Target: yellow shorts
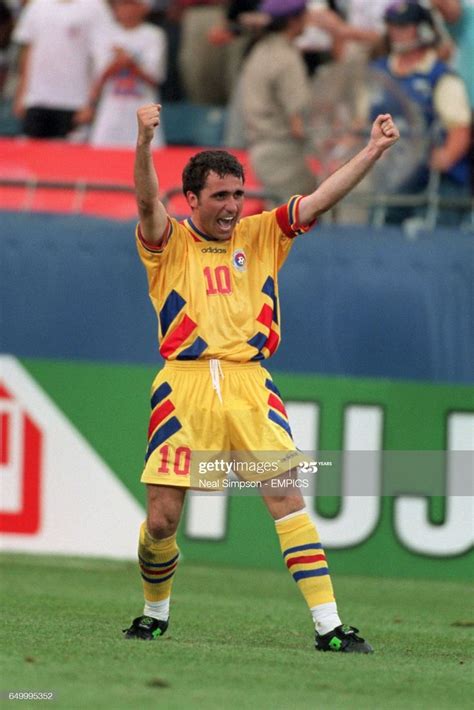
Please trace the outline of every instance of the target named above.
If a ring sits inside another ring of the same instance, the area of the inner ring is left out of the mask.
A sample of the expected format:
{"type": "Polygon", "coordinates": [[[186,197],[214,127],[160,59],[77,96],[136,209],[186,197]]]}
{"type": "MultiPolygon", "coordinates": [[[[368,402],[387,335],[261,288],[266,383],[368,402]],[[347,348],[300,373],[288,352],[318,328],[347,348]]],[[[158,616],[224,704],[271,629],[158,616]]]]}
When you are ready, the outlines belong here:
{"type": "Polygon", "coordinates": [[[267,480],[295,468],[303,458],[295,448],[285,408],[278,390],[267,370],[258,363],[236,363],[213,360],[186,362],[168,361],[154,380],[151,393],[151,413],[144,470],[141,479],[144,483],[195,488],[214,488],[219,484],[202,486],[203,475],[208,481],[221,481],[230,474],[242,480],[267,480]]]}

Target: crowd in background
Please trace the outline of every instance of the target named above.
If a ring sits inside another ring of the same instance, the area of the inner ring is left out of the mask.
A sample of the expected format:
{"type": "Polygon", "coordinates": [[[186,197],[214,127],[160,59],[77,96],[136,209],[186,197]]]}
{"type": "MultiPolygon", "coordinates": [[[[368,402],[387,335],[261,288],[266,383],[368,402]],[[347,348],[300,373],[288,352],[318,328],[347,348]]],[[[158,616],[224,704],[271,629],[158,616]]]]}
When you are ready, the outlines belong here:
{"type": "MultiPolygon", "coordinates": [[[[178,102],[226,107],[230,125],[225,144],[249,149],[252,164],[267,193],[279,201],[296,192],[306,193],[316,185],[316,177],[308,163],[308,156],[318,152],[313,137],[320,115],[327,115],[333,135],[320,151],[337,142],[328,165],[337,168],[336,153],[345,158],[357,135],[362,136],[376,112],[391,112],[399,122],[409,147],[393,174],[398,176],[390,187],[391,192],[416,194],[426,190],[435,173],[437,189],[444,195],[469,195],[472,188],[472,116],[474,97],[474,0],[227,0],[0,0],[0,86],[20,124],[22,133],[33,138],[65,138],[101,146],[134,146],[135,137],[135,112],[139,105],[153,101],[178,102]],[[426,150],[419,149],[427,133],[426,150]],[[413,161],[417,149],[421,157],[413,161]]],[[[392,208],[388,221],[401,222],[409,215],[409,209],[392,208]]],[[[463,219],[462,209],[445,210],[446,223],[463,219]]],[[[165,145],[165,133],[159,129],[154,145],[165,145]]],[[[321,164],[328,156],[319,154],[321,164]]]]}

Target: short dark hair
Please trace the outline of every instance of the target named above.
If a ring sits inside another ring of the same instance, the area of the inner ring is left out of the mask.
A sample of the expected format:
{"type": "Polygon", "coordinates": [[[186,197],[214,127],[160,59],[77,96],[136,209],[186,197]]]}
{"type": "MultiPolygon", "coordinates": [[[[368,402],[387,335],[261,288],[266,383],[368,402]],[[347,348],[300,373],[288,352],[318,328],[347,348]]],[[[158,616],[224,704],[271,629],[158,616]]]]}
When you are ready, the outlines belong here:
{"type": "Polygon", "coordinates": [[[238,161],[236,157],[224,150],[209,150],[197,153],[187,163],[183,171],[182,178],[183,192],[185,196],[189,190],[198,196],[205,185],[208,176],[211,171],[215,173],[221,178],[229,174],[242,179],[245,183],[245,175],[243,165],[238,161]]]}

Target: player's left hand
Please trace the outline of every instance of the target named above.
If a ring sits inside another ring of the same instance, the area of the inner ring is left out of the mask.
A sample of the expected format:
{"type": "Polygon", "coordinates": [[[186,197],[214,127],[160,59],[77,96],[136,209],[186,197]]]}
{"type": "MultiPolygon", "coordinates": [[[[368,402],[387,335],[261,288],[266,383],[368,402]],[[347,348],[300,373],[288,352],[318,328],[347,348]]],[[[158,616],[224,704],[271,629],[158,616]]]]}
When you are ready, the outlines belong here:
{"type": "Polygon", "coordinates": [[[379,114],[375,120],[372,126],[370,137],[370,143],[381,153],[388,149],[399,139],[400,135],[399,131],[395,123],[390,114],[379,114]]]}

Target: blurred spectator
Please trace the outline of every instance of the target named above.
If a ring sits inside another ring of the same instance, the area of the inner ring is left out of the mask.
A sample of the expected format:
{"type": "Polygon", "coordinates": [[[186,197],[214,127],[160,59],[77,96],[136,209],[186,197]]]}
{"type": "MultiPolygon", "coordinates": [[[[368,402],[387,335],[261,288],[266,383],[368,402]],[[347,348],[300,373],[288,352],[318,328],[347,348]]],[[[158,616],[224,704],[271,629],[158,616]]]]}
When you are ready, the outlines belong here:
{"type": "Polygon", "coordinates": [[[385,12],[389,6],[393,3],[393,0],[349,0],[345,3],[346,7],[346,20],[353,27],[373,33],[373,42],[364,44],[354,40],[350,37],[342,38],[344,40],[341,46],[340,59],[349,62],[359,60],[366,62],[370,59],[370,51],[377,42],[383,39],[385,30],[384,17],[385,12]]]}
{"type": "MultiPolygon", "coordinates": [[[[307,12],[304,30],[295,42],[301,51],[310,75],[312,75],[317,67],[335,58],[334,49],[334,39],[338,42],[353,41],[371,47],[381,39],[383,32],[378,28],[365,27],[363,23],[359,26],[349,24],[340,14],[336,0],[306,0],[306,6],[307,12]]],[[[227,14],[227,24],[222,27],[213,28],[210,34],[211,41],[224,43],[246,32],[247,40],[253,36],[250,32],[264,28],[271,18],[260,10],[261,2],[257,0],[236,0],[229,2],[227,14]]]]}
{"type": "Polygon", "coordinates": [[[434,5],[442,15],[457,45],[457,54],[455,60],[455,65],[467,88],[471,110],[471,139],[469,155],[470,169],[470,181],[471,193],[474,193],[474,0],[432,0],[434,5]]]}
{"type": "Polygon", "coordinates": [[[305,28],[302,34],[297,38],[296,43],[299,48],[302,52],[308,71],[311,76],[316,72],[319,67],[332,61],[335,59],[335,46],[334,35],[326,25],[324,21],[331,17],[337,16],[338,19],[342,19],[334,0],[309,0],[307,3],[308,14],[305,28]]]}
{"type": "Polygon", "coordinates": [[[167,75],[160,89],[162,100],[167,102],[176,101],[184,100],[184,91],[182,86],[178,63],[178,57],[180,44],[181,30],[180,16],[181,12],[175,0],[154,0],[152,11],[146,20],[160,27],[164,30],[166,36],[167,52],[166,62],[167,70],[167,75]]]}
{"type": "Polygon", "coordinates": [[[187,100],[199,104],[214,104],[221,105],[226,103],[229,97],[229,89],[226,79],[226,47],[213,45],[208,41],[208,33],[210,28],[223,23],[225,16],[225,0],[176,0],[175,4],[181,12],[181,35],[179,53],[179,64],[181,81],[187,100]]]}
{"type": "Polygon", "coordinates": [[[8,51],[10,44],[10,40],[13,28],[13,14],[11,9],[4,0],[0,0],[0,95],[2,94],[8,70],[8,51]]]}
{"type": "Polygon", "coordinates": [[[432,0],[433,4],[441,14],[447,24],[448,29],[455,41],[457,46],[457,53],[455,61],[455,65],[457,70],[464,81],[468,91],[471,109],[474,109],[474,0],[432,0]]]}
{"type": "Polygon", "coordinates": [[[226,12],[220,23],[210,28],[208,33],[208,37],[213,45],[226,44],[249,30],[257,30],[266,22],[266,18],[257,11],[260,4],[260,0],[229,0],[226,4],[226,12]]]}
{"type": "MultiPolygon", "coordinates": [[[[151,5],[151,0],[113,0],[112,4],[116,21],[101,38],[101,47],[95,54],[95,60],[98,77],[92,89],[89,107],[77,117],[79,121],[88,122],[93,118],[95,104],[97,108],[90,135],[90,143],[95,146],[132,147],[136,144],[136,110],[144,104],[159,102],[159,86],[166,76],[166,36],[162,29],[144,21],[151,5]]],[[[164,145],[164,135],[160,126],[155,132],[155,146],[164,145]]]]}
{"type": "MultiPolygon", "coordinates": [[[[443,62],[439,60],[435,49],[438,37],[430,12],[416,2],[403,1],[390,6],[385,15],[387,25],[390,48],[389,56],[375,63],[376,67],[389,75],[421,110],[424,118],[425,130],[430,139],[430,152],[425,163],[419,166],[407,180],[396,189],[400,193],[418,193],[424,191],[429,184],[430,170],[440,173],[440,194],[447,197],[465,195],[469,192],[468,156],[470,135],[470,111],[466,89],[461,79],[443,62]]],[[[386,95],[381,98],[381,103],[372,107],[373,116],[381,111],[391,112],[397,120],[397,102],[386,95]]],[[[387,222],[400,223],[413,214],[413,210],[406,208],[390,209],[387,222]]],[[[445,224],[459,223],[462,216],[460,212],[447,209],[440,215],[439,222],[445,224]]],[[[403,136],[403,124],[400,130],[403,136]]]]}
{"type": "Polygon", "coordinates": [[[172,3],[172,0],[150,0],[150,8],[146,20],[152,24],[162,26],[166,19],[169,7],[172,3]]]}
{"type": "MultiPolygon", "coordinates": [[[[379,40],[379,33],[349,25],[336,11],[337,7],[335,0],[306,0],[306,12],[303,32],[295,38],[294,43],[300,51],[309,75],[312,76],[319,67],[332,61],[334,41],[350,39],[371,45],[379,40]]],[[[228,12],[228,25],[223,28],[213,28],[210,36],[213,41],[229,42],[242,26],[246,32],[245,40],[246,44],[240,46],[240,56],[228,56],[229,86],[233,86],[233,94],[228,107],[225,140],[227,144],[234,147],[247,147],[243,127],[244,119],[240,97],[241,89],[240,85],[235,85],[241,59],[250,41],[251,47],[258,35],[273,19],[270,15],[261,11],[261,2],[249,0],[245,2],[230,2],[228,12]]]]}
{"type": "Polygon", "coordinates": [[[100,41],[100,32],[110,21],[110,12],[104,0],[67,0],[35,0],[27,5],[21,14],[13,36],[14,40],[23,47],[20,57],[19,79],[14,104],[15,115],[23,120],[23,130],[26,135],[37,138],[64,138],[75,128],[75,114],[87,104],[91,79],[90,71],[91,55],[95,44],[100,41]]]}
{"type": "MultiPolygon", "coordinates": [[[[365,21],[355,13],[348,13],[347,17],[341,16],[337,3],[329,0],[308,0],[307,5],[308,12],[305,31],[297,41],[298,46],[303,50],[305,60],[312,74],[320,65],[332,59],[345,59],[348,53],[346,47],[351,46],[360,56],[368,57],[373,48],[380,42],[384,32],[377,23],[365,21]]],[[[366,6],[371,8],[373,12],[378,3],[383,2],[387,3],[392,0],[371,0],[366,6]]],[[[349,11],[352,7],[354,3],[349,3],[349,11]]]]}
{"type": "Polygon", "coordinates": [[[207,36],[210,43],[215,46],[226,47],[225,62],[224,68],[228,90],[228,96],[230,97],[238,82],[239,74],[243,59],[256,35],[266,23],[266,17],[257,12],[261,0],[228,0],[226,12],[220,23],[210,28],[207,36]]]}
{"type": "Polygon", "coordinates": [[[253,169],[265,190],[279,202],[285,201],[293,194],[311,192],[315,186],[315,178],[307,164],[305,152],[306,139],[305,118],[310,106],[311,96],[305,65],[294,41],[304,29],[306,4],[304,0],[264,0],[260,9],[271,17],[271,22],[266,28],[262,37],[254,46],[243,66],[241,89],[241,98],[250,157],[253,169]]]}

